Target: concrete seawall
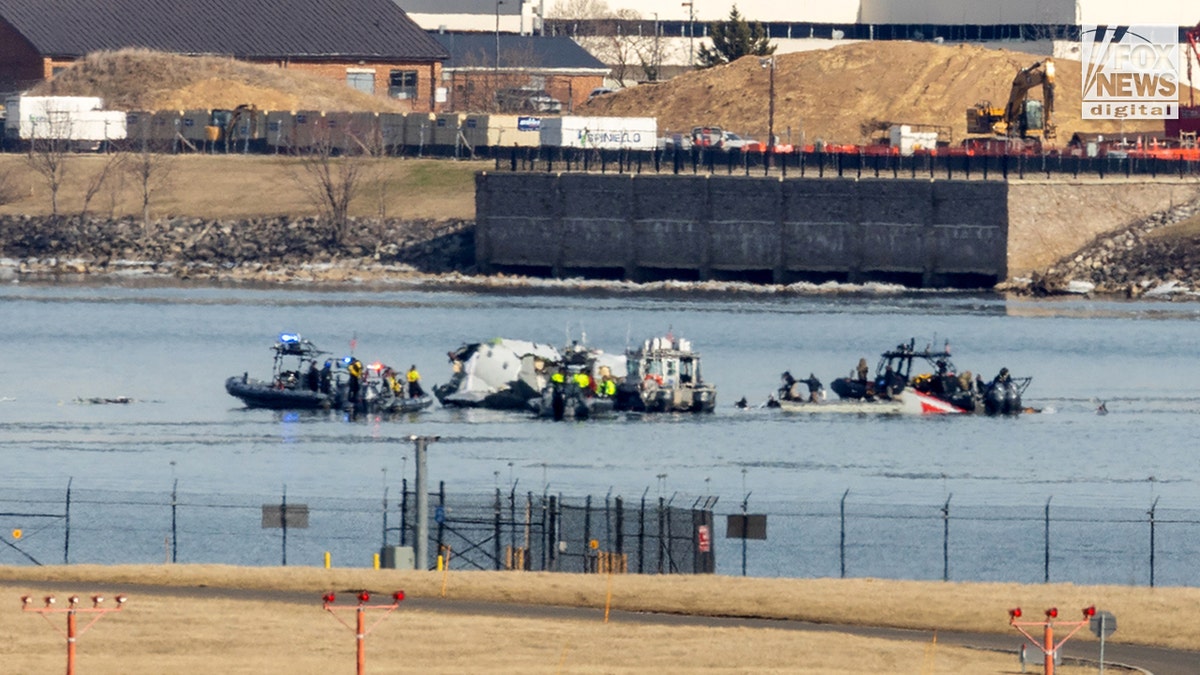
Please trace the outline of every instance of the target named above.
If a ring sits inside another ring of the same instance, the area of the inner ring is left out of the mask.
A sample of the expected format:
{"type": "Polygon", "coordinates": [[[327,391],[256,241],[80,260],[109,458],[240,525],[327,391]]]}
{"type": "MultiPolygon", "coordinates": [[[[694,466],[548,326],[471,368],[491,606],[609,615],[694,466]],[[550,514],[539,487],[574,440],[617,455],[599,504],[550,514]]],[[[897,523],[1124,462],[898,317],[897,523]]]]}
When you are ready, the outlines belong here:
{"type": "Polygon", "coordinates": [[[480,270],[517,272],[545,276],[578,276],[637,280],[676,279],[740,279],[757,282],[833,281],[891,281],[915,287],[988,287],[1011,276],[1050,264],[1100,234],[1200,194],[1200,183],[1127,181],[1090,184],[886,179],[857,180],[765,177],[497,173],[481,172],[476,179],[476,260],[480,270]]]}

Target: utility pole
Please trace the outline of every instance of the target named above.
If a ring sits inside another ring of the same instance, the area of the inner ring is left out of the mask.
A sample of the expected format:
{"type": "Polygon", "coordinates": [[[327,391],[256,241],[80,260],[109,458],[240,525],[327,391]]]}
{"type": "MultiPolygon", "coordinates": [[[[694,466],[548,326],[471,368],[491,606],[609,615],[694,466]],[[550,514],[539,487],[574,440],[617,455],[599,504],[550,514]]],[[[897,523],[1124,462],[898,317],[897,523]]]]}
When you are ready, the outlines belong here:
{"type": "Polygon", "coordinates": [[[653,74],[650,80],[655,81],[660,80],[660,37],[659,14],[654,11],[654,37],[653,48],[654,50],[652,58],[653,74]]]}
{"type": "Polygon", "coordinates": [[[414,436],[408,438],[415,443],[416,532],[414,539],[414,547],[415,569],[424,570],[429,570],[428,543],[428,518],[429,514],[427,476],[427,444],[439,440],[438,436],[414,436]]]}
{"type": "Polygon", "coordinates": [[[500,47],[500,6],[504,4],[504,0],[496,0],[495,11],[495,41],[494,64],[494,89],[499,90],[499,69],[500,47]]]}
{"type": "Polygon", "coordinates": [[[689,68],[694,67],[695,63],[694,50],[694,2],[690,1],[687,3],[689,14],[689,68]]]}

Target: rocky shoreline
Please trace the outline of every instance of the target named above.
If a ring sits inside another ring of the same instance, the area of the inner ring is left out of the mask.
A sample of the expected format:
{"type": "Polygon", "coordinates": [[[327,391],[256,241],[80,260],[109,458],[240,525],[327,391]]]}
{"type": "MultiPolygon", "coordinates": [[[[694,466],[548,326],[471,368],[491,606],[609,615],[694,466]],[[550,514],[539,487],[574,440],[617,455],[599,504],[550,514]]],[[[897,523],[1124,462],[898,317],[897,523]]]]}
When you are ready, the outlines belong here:
{"type": "MultiPolygon", "coordinates": [[[[766,285],[737,282],[661,282],[646,284],[618,281],[575,279],[554,280],[475,275],[473,222],[352,219],[339,241],[332,240],[329,228],[316,218],[282,217],[213,221],[196,218],[175,218],[152,222],[148,227],[138,219],[63,218],[2,216],[0,228],[0,280],[21,281],[151,278],[208,283],[445,288],[463,290],[508,290],[536,288],[543,291],[641,293],[858,294],[894,294],[914,291],[890,284],[814,284],[766,285]]],[[[1104,234],[1074,255],[1028,277],[1009,280],[993,289],[1001,293],[1035,296],[1081,294],[1127,298],[1192,299],[1200,297],[1200,243],[1195,236],[1158,237],[1155,233],[1162,227],[1193,219],[1200,224],[1200,203],[1190,203],[1159,212],[1121,231],[1104,234]]]]}
{"type": "Polygon", "coordinates": [[[1177,299],[1200,297],[1200,238],[1191,231],[1200,232],[1200,202],[1192,202],[1158,212],[1121,230],[1101,235],[1072,255],[1025,279],[1015,279],[998,286],[996,290],[1041,296],[1067,294],[1082,294],[1131,298],[1143,297],[1177,299]],[[1161,228],[1178,224],[1185,226],[1170,236],[1158,236],[1161,228]]]}

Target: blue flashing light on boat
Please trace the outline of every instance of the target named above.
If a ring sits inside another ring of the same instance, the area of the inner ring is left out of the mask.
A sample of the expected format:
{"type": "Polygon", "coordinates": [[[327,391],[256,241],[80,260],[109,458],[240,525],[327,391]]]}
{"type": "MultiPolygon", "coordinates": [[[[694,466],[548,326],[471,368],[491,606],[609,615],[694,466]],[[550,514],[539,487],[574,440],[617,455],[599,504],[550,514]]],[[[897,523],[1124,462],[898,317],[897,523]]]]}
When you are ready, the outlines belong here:
{"type": "Polygon", "coordinates": [[[279,342],[286,344],[291,344],[298,343],[302,340],[298,334],[288,333],[281,333],[279,337],[279,342]]]}

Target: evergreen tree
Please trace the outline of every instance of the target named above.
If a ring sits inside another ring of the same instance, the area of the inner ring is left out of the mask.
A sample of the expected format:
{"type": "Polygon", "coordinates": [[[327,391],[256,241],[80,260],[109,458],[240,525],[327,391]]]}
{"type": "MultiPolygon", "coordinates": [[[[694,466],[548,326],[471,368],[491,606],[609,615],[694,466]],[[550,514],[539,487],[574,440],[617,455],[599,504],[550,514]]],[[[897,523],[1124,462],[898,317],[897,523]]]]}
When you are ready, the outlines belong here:
{"type": "Polygon", "coordinates": [[[727,20],[710,23],[710,37],[712,41],[712,48],[702,45],[698,53],[698,63],[700,67],[707,68],[731,62],[748,55],[767,56],[775,52],[776,46],[771,44],[765,29],[760,22],[747,22],[739,12],[735,3],[732,7],[727,20]]]}

